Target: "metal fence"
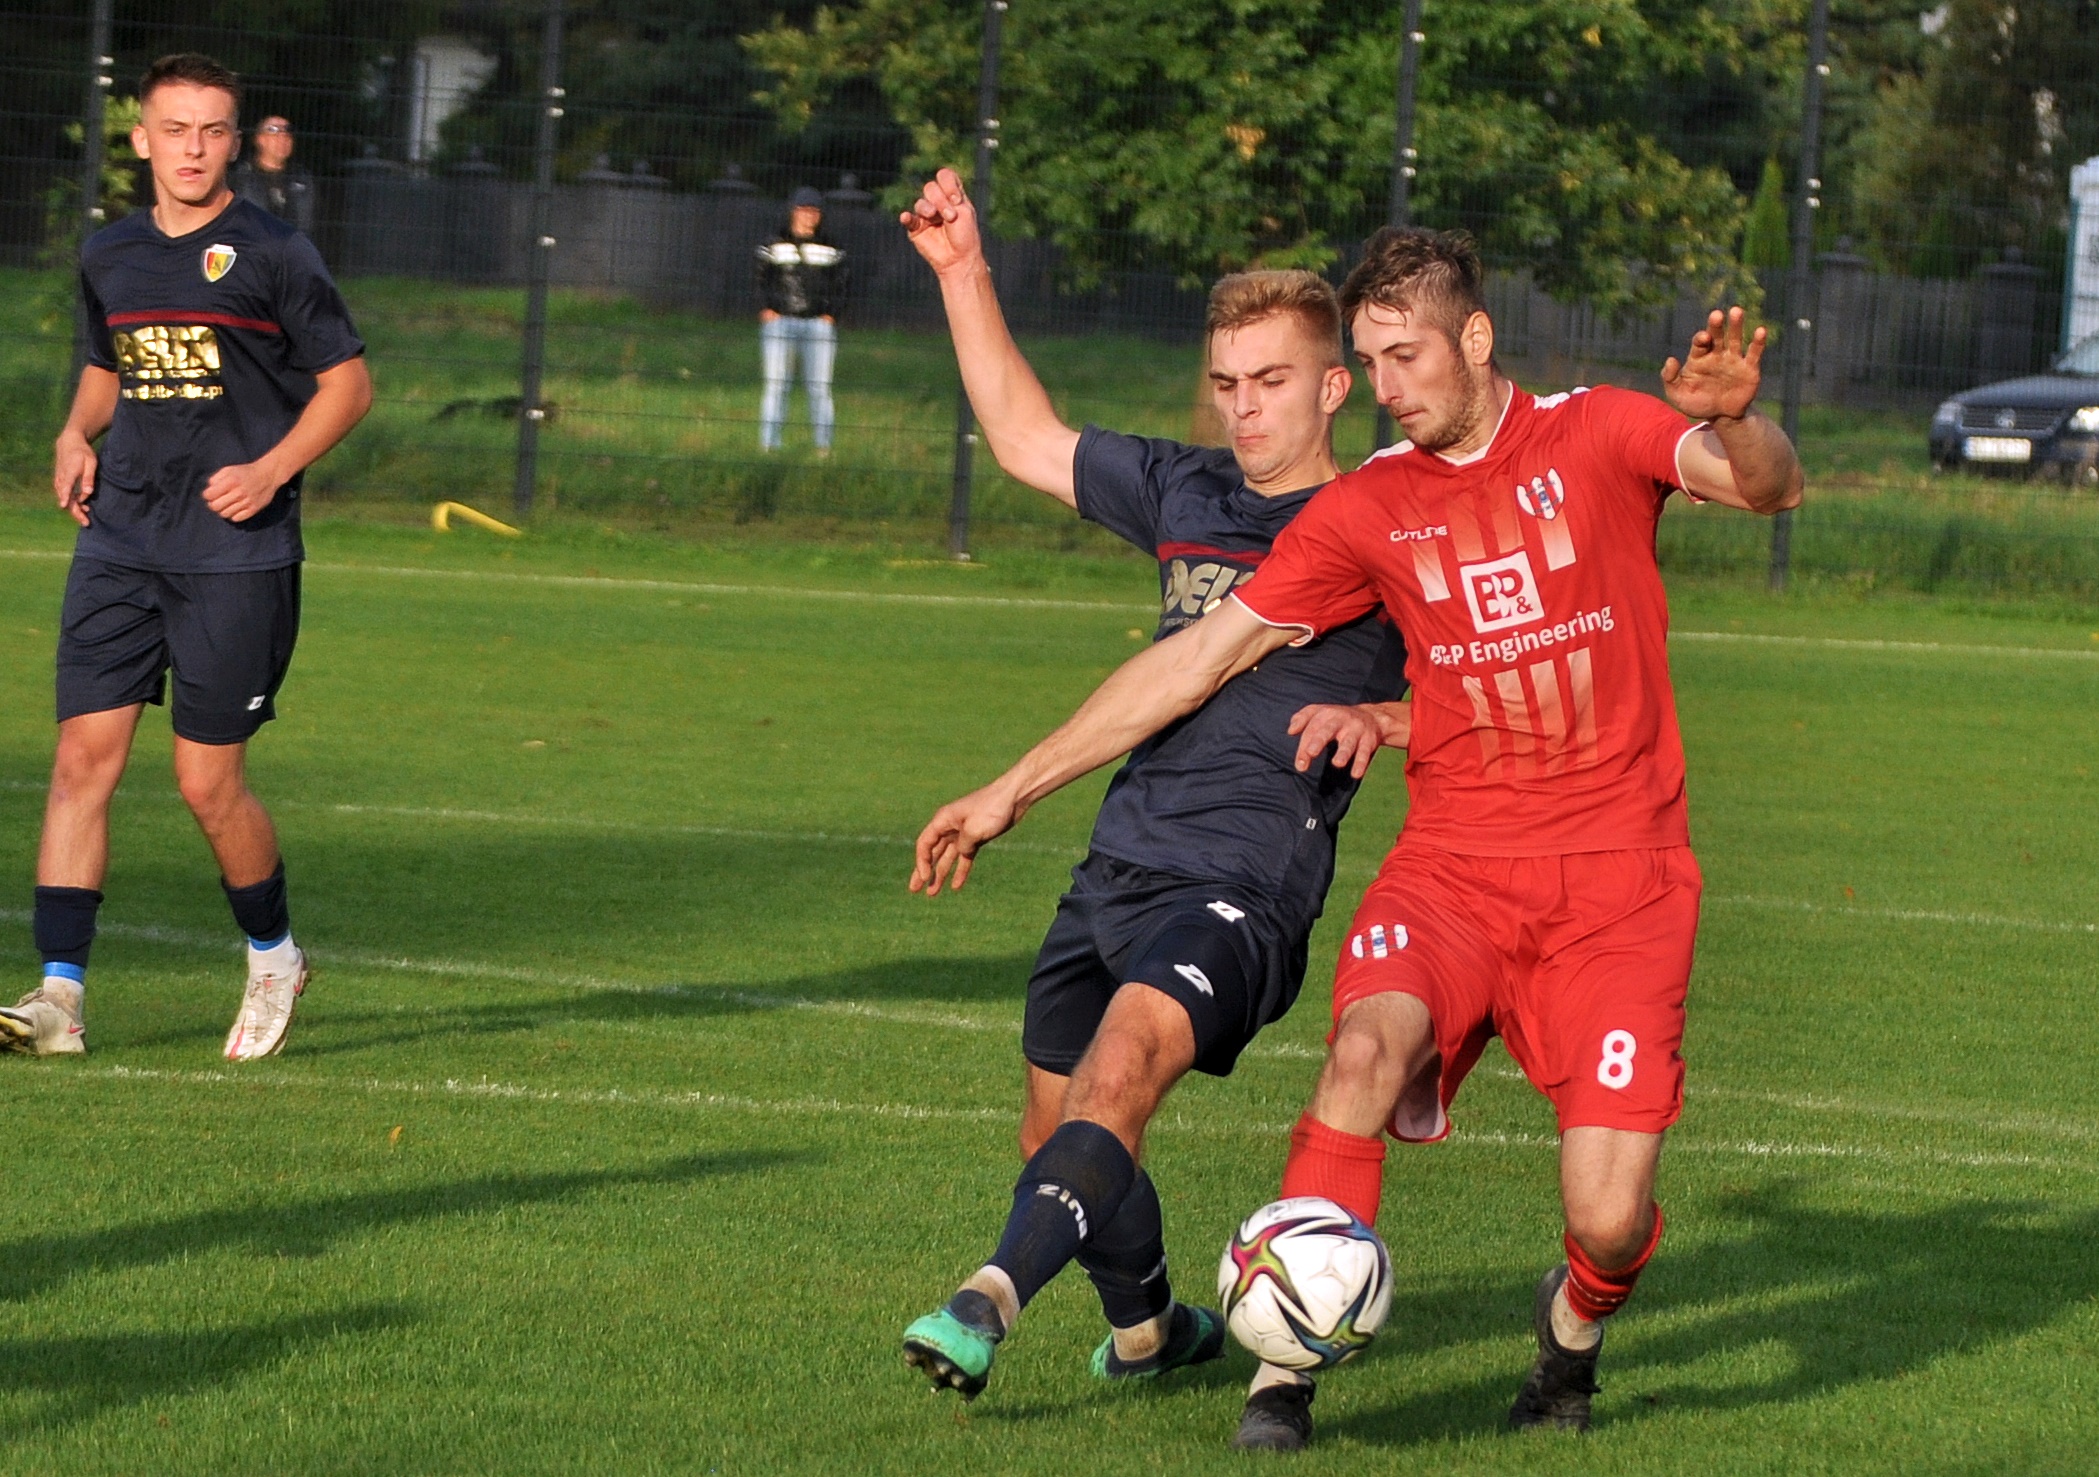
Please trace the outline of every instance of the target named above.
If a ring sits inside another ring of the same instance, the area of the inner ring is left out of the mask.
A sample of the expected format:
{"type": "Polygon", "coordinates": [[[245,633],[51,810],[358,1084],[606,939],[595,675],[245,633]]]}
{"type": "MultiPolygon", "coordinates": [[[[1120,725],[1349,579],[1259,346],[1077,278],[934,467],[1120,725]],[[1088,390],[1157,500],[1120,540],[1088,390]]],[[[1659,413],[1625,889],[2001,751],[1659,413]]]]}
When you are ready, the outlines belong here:
{"type": "MultiPolygon", "coordinates": [[[[120,135],[101,169],[88,168],[105,106],[116,116],[146,61],[169,50],[207,50],[243,71],[247,121],[286,116],[314,194],[314,233],[370,339],[381,402],[373,418],[313,479],[317,495],[533,497],[567,506],[688,507],[745,517],[939,518],[960,493],[979,521],[1037,517],[1032,500],[967,458],[936,290],[893,214],[924,125],[868,78],[835,86],[810,111],[758,99],[769,78],[747,38],[772,26],[816,26],[814,3],[679,5],[646,20],[581,0],[309,0],[272,11],[242,0],[0,0],[0,98],[0,301],[28,330],[0,356],[0,387],[47,406],[66,362],[44,311],[78,240],[83,189],[98,193],[103,219],[151,202],[120,135]],[[797,415],[785,454],[760,454],[753,252],[780,229],[789,190],[823,191],[827,229],[853,270],[838,370],[838,455],[819,462],[797,415]]],[[[1299,212],[1337,275],[1362,234],[1398,207],[1433,225],[1465,224],[1489,246],[1491,304],[1508,368],[1540,387],[1643,376],[1683,343],[1723,286],[1713,275],[1664,291],[1601,292],[1567,267],[1581,240],[1565,222],[1525,245],[1536,189],[1553,168],[1567,193],[1605,186],[1562,158],[1476,167],[1489,147],[1466,120],[1478,98],[1552,132],[1618,106],[1687,191],[1723,189],[1742,215],[1720,251],[1742,269],[1724,291],[1755,294],[1796,353],[1798,401],[1912,408],[1956,387],[2042,367],[2062,333],[2064,223],[2004,206],[1987,246],[1935,243],[1947,211],[1909,201],[1913,224],[1856,244],[1819,215],[1824,79],[1838,129],[1870,96],[1887,6],[1815,2],[1788,32],[1742,43],[1787,58],[1768,87],[1655,82],[1638,100],[1611,102],[1601,33],[1578,33],[1569,53],[1469,53],[1458,70],[1438,48],[1484,44],[1443,31],[1436,1],[1411,0],[1315,42],[1358,44],[1381,70],[1360,89],[1375,114],[1222,131],[1246,159],[1286,138],[1274,173],[1240,182],[1299,212]],[[1383,136],[1388,175],[1312,212],[1289,150],[1327,148],[1320,126],[1383,136]],[[1786,179],[1772,246],[1767,158],[1786,179]]],[[[1200,430],[1198,348],[1205,276],[1165,233],[1126,219],[1071,232],[1001,228],[992,246],[1002,299],[1067,414],[1177,436],[1200,430]]],[[[924,6],[970,56],[940,107],[1040,220],[1056,160],[999,146],[995,26],[1029,21],[1033,0],[924,6]]],[[[1216,117],[1140,68],[1152,88],[1116,116],[1167,138],[1216,127],[1216,117]]],[[[48,427],[0,441],[0,473],[37,477],[48,427]]],[[[1855,183],[1849,217],[1903,221],[1903,202],[1867,198],[1855,183]]],[[[1369,449],[1368,408],[1356,408],[1343,455],[1369,449]]],[[[1580,229],[1608,239],[1610,204],[1580,229]]],[[[1726,4],[1687,11],[1726,24],[1726,4]]]]}

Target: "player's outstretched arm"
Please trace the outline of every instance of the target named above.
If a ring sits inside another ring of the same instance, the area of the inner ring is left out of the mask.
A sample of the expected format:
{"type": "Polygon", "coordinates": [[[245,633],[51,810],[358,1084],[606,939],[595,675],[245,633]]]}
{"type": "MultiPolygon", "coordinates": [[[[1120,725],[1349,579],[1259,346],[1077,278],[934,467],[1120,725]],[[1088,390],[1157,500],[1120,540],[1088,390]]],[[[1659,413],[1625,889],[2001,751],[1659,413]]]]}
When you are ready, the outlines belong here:
{"type": "Polygon", "coordinates": [[[88,502],[94,491],[98,460],[92,442],[110,427],[119,395],[119,381],[116,373],[90,365],[84,368],[66,424],[55,441],[53,484],[57,505],[83,527],[90,525],[88,502]]]}
{"type": "Polygon", "coordinates": [[[365,416],[372,402],[371,381],[361,355],[322,371],[316,378],[317,390],[286,437],[256,462],[218,469],[208,481],[200,494],[209,507],[220,516],[234,522],[246,521],[267,506],[285,484],[337,444],[365,416]]]}
{"type": "Polygon", "coordinates": [[[1016,825],[1033,803],[1130,750],[1172,722],[1202,706],[1225,682],[1289,641],[1293,633],[1263,624],[1236,601],[1226,601],[1191,627],[1138,653],[1110,675],[1069,719],[990,785],[941,807],[918,836],[910,888],[934,896],[951,877],[954,889],[962,887],[980,848],[1016,825]]]}
{"type": "Polygon", "coordinates": [[[955,170],[942,168],[901,219],[915,248],[936,272],[966,392],[998,462],[1009,475],[1075,508],[1073,462],[1080,434],[1060,420],[1049,397],[1011,335],[996,296],[974,209],[955,170]]]}
{"type": "Polygon", "coordinates": [[[1709,422],[1706,431],[1683,444],[1679,464],[1687,492],[1766,516],[1800,505],[1805,483],[1795,450],[1781,428],[1754,409],[1767,333],[1760,325],[1745,341],[1743,309],[1735,307],[1724,313],[1714,309],[1705,328],[1694,335],[1685,359],[1669,358],[1660,372],[1666,399],[1683,414],[1709,422]]]}
{"type": "Polygon", "coordinates": [[[1411,706],[1407,699],[1388,703],[1351,705],[1319,704],[1303,706],[1293,716],[1286,732],[1300,739],[1294,767],[1304,773],[1331,746],[1333,767],[1348,769],[1354,778],[1362,779],[1379,747],[1407,748],[1411,733],[1411,706]]]}

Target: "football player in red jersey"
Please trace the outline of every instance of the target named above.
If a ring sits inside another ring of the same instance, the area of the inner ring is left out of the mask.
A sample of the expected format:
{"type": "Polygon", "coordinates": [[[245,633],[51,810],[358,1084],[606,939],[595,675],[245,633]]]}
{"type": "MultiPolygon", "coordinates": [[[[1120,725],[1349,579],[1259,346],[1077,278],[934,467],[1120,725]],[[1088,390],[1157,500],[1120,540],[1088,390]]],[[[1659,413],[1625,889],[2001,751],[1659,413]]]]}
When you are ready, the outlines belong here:
{"type": "MultiPolygon", "coordinates": [[[[1534,398],[1500,373],[1473,246],[1463,236],[1391,227],[1377,234],[1341,292],[1358,359],[1408,439],[1322,491],[1280,537],[1257,575],[1197,625],[1131,659],[1065,724],[994,783],[946,809],[947,830],[920,842],[938,876],[1008,828],[1033,803],[1195,708],[1240,670],[1382,605],[1408,638],[1412,733],[1386,732],[1358,711],[1313,712],[1300,753],[1362,767],[1381,743],[1406,746],[1410,810],[1403,832],[1357,912],[1337,970],[1329,1052],[1309,1108],[1294,1131],[1283,1193],[1327,1195],[1370,1223],[1379,1209],[1385,1132],[1407,1142],[1447,1134],[1446,1109],[1489,1038],[1498,1034],[1559,1119],[1566,1260],[1542,1279],[1536,1304],[1537,1362],[1510,1412],[1511,1425],[1586,1428],[1605,1318],[1622,1306],[1662,1234],[1653,1192],[1663,1133],[1681,1112],[1683,1008],[1701,883],[1688,843],[1683,762],[1666,657],[1667,605],[1655,555],[1655,526],[1671,490],[1767,515],[1799,504],[1803,478],[1788,438],[1754,408],[1765,332],[1745,333],[1742,311],[1717,312],[1661,374],[1666,400],[1608,387],[1534,398]]],[[[1304,1376],[1264,1365],[1246,1404],[1237,1445],[1292,1450],[1309,1440],[1312,1386],[1304,1376]]]]}

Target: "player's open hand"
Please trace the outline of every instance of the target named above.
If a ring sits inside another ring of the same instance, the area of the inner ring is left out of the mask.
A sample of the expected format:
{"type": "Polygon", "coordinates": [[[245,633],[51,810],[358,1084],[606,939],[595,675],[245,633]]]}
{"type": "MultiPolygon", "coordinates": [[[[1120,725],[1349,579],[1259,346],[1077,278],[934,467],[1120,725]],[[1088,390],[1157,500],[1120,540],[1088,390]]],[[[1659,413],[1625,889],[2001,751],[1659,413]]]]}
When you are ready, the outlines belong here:
{"type": "Polygon", "coordinates": [[[69,430],[60,436],[56,444],[53,483],[57,505],[82,527],[88,527],[91,521],[87,505],[94,491],[98,459],[92,444],[83,436],[69,430]]]}
{"type": "Polygon", "coordinates": [[[276,497],[280,484],[274,473],[258,462],[221,468],[208,480],[200,495],[214,513],[232,522],[244,522],[266,508],[276,497]]]}
{"type": "MultiPolygon", "coordinates": [[[[1293,716],[1286,732],[1300,738],[1294,766],[1299,773],[1305,772],[1331,746],[1331,765],[1346,770],[1357,780],[1364,776],[1378,748],[1393,740],[1377,706],[1316,704],[1300,708],[1293,716]]],[[[1403,734],[1397,742],[1403,747],[1405,739],[1403,734]]]]}
{"type": "Polygon", "coordinates": [[[952,874],[951,887],[958,891],[962,888],[979,849],[1008,830],[1020,819],[1022,811],[994,784],[942,806],[917,837],[910,890],[935,897],[952,874]]]}
{"type": "Polygon", "coordinates": [[[1706,327],[1694,334],[1687,357],[1681,361],[1672,356],[1665,362],[1660,375],[1668,401],[1685,415],[1702,420],[1744,418],[1753,407],[1760,384],[1760,363],[1767,341],[1767,331],[1759,325],[1745,342],[1743,310],[1738,306],[1724,312],[1712,310],[1706,327]]]}
{"type": "Polygon", "coordinates": [[[943,167],[924,187],[919,198],[899,217],[917,251],[937,273],[943,273],[982,257],[982,244],[976,212],[955,169],[943,167]]]}

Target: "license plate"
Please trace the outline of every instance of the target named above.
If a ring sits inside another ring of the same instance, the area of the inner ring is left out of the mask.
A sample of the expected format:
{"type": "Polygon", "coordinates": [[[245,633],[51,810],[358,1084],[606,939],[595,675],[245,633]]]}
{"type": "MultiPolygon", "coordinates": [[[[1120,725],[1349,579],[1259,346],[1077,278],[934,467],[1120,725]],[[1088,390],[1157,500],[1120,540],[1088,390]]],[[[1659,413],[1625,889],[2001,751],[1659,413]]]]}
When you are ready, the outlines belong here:
{"type": "Polygon", "coordinates": [[[1965,459],[1978,462],[2023,463],[2031,461],[2033,444],[2027,438],[1975,436],[1966,439],[1963,452],[1965,459]]]}

